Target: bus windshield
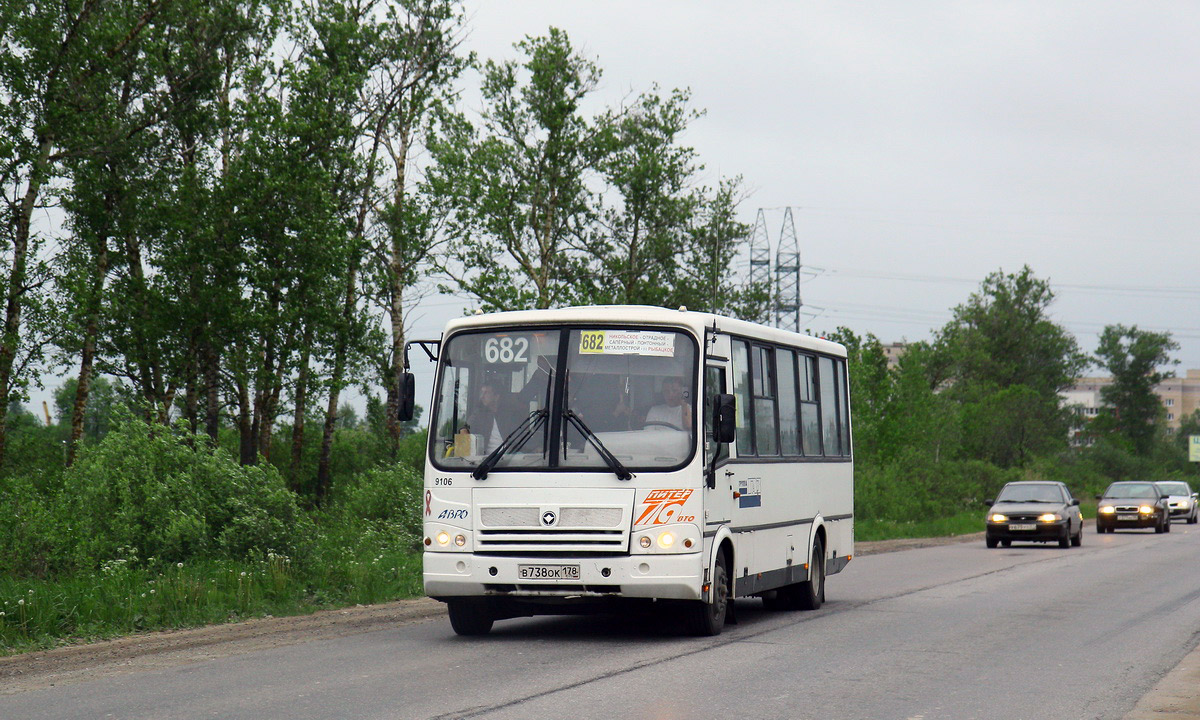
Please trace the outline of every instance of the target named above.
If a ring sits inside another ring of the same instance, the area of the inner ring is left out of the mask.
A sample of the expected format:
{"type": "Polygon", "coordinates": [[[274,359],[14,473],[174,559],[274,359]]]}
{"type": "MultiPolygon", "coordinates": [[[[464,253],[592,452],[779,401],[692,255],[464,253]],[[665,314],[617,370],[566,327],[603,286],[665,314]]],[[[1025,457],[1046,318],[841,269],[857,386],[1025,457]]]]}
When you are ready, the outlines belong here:
{"type": "Polygon", "coordinates": [[[568,329],[510,329],[460,333],[449,338],[442,348],[442,371],[431,426],[434,465],[449,470],[474,468],[501,445],[505,446],[491,467],[517,469],[568,468],[611,471],[613,457],[629,470],[678,468],[690,460],[695,446],[696,342],[686,333],[668,329],[584,328],[568,329]]]}

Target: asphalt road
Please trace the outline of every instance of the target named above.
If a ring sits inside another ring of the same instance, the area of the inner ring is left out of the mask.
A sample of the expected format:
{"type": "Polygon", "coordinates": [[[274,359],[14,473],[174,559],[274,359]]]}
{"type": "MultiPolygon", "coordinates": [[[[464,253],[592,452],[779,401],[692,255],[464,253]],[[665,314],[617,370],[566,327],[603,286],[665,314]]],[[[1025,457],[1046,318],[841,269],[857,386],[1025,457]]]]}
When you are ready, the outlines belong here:
{"type": "Polygon", "coordinates": [[[664,618],[539,618],[502,621],[488,638],[456,638],[444,616],[421,624],[76,683],[0,697],[0,718],[631,718],[822,718],[989,720],[1122,718],[1148,690],[1200,642],[1200,526],[1175,525],[1171,534],[1128,532],[1099,536],[1090,525],[1082,548],[1031,545],[987,551],[981,541],[856,558],[842,574],[829,578],[827,605],[812,613],[769,613],[755,600],[738,601],[738,623],[716,639],[681,636],[664,618]]]}

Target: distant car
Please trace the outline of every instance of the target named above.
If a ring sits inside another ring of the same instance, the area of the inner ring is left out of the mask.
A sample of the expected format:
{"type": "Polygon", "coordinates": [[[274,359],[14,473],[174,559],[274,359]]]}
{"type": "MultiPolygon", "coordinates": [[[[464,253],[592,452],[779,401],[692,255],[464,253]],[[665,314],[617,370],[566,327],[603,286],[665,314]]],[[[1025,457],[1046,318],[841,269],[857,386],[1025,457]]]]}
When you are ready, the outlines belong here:
{"type": "Polygon", "coordinates": [[[1168,495],[1168,503],[1171,519],[1184,518],[1188,524],[1196,524],[1198,520],[1198,496],[1186,481],[1161,481],[1156,484],[1168,495]]]}
{"type": "Polygon", "coordinates": [[[1080,546],[1082,541],[1083,521],[1078,502],[1063,483],[1044,481],[1021,481],[1006,484],[996,499],[984,501],[991,507],[987,514],[985,540],[987,548],[995,548],[999,543],[1008,548],[1013,541],[1058,542],[1060,547],[1080,546]]]}
{"type": "Polygon", "coordinates": [[[1103,494],[1097,496],[1098,504],[1096,525],[1098,533],[1112,532],[1119,528],[1154,528],[1156,533],[1169,532],[1171,527],[1167,494],[1161,490],[1156,483],[1145,481],[1123,481],[1112,483],[1103,494]]]}

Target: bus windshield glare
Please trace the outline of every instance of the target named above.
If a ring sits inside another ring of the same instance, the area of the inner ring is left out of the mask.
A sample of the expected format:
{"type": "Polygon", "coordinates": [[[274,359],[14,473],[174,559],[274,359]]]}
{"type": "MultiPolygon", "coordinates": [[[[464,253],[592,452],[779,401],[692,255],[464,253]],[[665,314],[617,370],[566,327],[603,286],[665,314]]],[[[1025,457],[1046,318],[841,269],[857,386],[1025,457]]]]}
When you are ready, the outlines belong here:
{"type": "Polygon", "coordinates": [[[697,343],[690,335],[670,329],[588,328],[564,329],[509,329],[459,333],[443,343],[441,376],[430,430],[435,436],[431,445],[434,465],[447,470],[475,468],[499,446],[508,445],[491,467],[531,469],[561,468],[612,471],[614,458],[630,470],[679,468],[691,459],[696,442],[695,415],[697,343]]]}

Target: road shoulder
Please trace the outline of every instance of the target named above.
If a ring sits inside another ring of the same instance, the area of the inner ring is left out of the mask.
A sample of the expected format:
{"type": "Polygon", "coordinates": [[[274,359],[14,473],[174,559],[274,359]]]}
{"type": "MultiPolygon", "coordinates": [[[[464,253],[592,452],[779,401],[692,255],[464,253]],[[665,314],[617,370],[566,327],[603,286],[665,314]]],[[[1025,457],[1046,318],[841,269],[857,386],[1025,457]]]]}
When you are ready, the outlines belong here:
{"type": "Polygon", "coordinates": [[[63,684],[133,672],[165,668],[211,659],[238,655],[259,650],[386,629],[426,620],[444,613],[444,605],[429,598],[417,598],[374,605],[321,611],[301,616],[259,618],[240,622],[180,630],[145,633],[110,640],[80,644],[0,658],[0,696],[63,684]]]}
{"type": "MultiPolygon", "coordinates": [[[[1124,716],[1124,720],[1164,720],[1173,718],[1193,720],[1200,717],[1200,646],[1198,646],[1170,671],[1135,705],[1134,709],[1124,716]]],[[[1193,638],[1193,646],[1200,642],[1200,631],[1193,638]]]]}

